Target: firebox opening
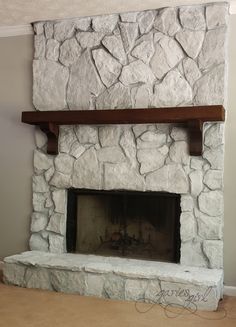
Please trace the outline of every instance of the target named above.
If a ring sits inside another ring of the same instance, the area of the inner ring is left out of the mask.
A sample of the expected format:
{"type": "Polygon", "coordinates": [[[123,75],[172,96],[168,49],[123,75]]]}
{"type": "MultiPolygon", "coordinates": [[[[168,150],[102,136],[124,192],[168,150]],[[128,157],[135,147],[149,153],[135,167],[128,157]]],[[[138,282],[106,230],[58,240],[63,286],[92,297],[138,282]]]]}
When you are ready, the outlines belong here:
{"type": "Polygon", "coordinates": [[[108,256],[116,256],[140,259],[165,261],[178,263],[180,258],[180,195],[171,193],[151,192],[125,191],[104,191],[69,189],[68,194],[67,223],[67,251],[75,253],[94,254],[108,256]]]}

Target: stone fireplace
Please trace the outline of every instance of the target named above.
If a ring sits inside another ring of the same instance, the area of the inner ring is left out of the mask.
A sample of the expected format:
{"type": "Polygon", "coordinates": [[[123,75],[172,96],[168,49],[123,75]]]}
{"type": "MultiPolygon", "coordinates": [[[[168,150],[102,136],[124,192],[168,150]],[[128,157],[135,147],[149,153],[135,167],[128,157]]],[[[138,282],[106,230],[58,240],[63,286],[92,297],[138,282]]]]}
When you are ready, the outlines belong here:
{"type": "MultiPolygon", "coordinates": [[[[5,282],[27,287],[32,287],[118,299],[141,301],[195,305],[200,309],[215,310],[222,295],[223,280],[223,183],[224,125],[220,123],[205,123],[203,127],[204,143],[202,156],[196,157],[188,155],[188,134],[183,127],[171,124],[79,125],[61,126],[57,156],[46,154],[46,138],[37,128],[35,135],[36,147],[34,152],[33,201],[33,210],[31,222],[30,251],[6,258],[4,272],[5,282]]],[[[226,3],[218,3],[111,15],[35,23],[35,54],[33,66],[33,99],[36,110],[74,110],[133,109],[134,116],[136,108],[151,108],[225,104],[225,47],[228,7],[226,3]]]]}

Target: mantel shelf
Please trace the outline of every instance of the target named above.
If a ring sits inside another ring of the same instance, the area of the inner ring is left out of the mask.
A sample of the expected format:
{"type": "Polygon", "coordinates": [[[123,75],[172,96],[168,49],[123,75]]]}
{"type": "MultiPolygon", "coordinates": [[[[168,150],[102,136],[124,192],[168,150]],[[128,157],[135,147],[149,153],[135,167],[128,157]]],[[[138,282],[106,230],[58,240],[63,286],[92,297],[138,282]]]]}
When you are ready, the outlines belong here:
{"type": "Polygon", "coordinates": [[[204,122],[217,122],[225,120],[225,111],[223,105],[214,105],[210,106],[200,106],[165,108],[137,109],[125,109],[103,110],[86,110],[52,111],[30,111],[22,112],[22,122],[33,125],[38,125],[43,132],[48,136],[48,143],[47,152],[50,154],[58,154],[59,125],[73,125],[84,124],[88,125],[121,124],[173,123],[176,124],[181,124],[188,129],[189,135],[189,145],[190,155],[202,155],[202,127],[204,122]]]}

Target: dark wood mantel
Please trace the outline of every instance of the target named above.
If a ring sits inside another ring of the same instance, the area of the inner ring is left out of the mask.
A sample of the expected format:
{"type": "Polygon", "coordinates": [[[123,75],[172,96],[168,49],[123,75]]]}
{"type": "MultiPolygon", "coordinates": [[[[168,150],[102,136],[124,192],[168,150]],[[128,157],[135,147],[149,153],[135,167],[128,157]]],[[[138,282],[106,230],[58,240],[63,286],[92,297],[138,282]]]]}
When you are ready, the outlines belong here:
{"type": "Polygon", "coordinates": [[[73,125],[84,124],[88,125],[111,124],[135,124],[158,123],[168,123],[181,124],[188,129],[189,135],[189,143],[190,155],[202,155],[202,127],[204,122],[217,122],[225,120],[225,111],[222,105],[214,105],[210,106],[179,107],[169,108],[135,109],[94,110],[58,111],[30,111],[22,112],[22,122],[33,125],[38,125],[48,138],[48,143],[47,152],[50,154],[58,154],[58,147],[59,125],[73,125]]]}

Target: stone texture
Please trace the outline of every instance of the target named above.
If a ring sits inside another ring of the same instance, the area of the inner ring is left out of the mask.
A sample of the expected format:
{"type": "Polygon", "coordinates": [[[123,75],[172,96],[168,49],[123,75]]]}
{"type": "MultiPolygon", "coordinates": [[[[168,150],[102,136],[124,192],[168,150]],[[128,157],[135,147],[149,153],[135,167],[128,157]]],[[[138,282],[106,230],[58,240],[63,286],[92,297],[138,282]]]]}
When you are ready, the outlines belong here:
{"type": "Polygon", "coordinates": [[[150,105],[151,100],[152,96],[152,89],[151,85],[143,84],[140,86],[138,86],[132,87],[131,92],[132,108],[148,108],[150,105]]]}
{"type": "Polygon", "coordinates": [[[91,18],[89,17],[85,17],[83,18],[79,18],[75,20],[74,19],[74,23],[77,30],[78,29],[82,31],[86,31],[90,28],[91,22],[91,18]]]}
{"type": "Polygon", "coordinates": [[[35,143],[37,148],[41,149],[46,145],[47,141],[47,136],[41,131],[39,127],[35,126],[35,131],[34,135],[35,139],[35,143]]]}
{"type": "Polygon", "coordinates": [[[186,141],[177,141],[173,143],[172,144],[170,147],[169,156],[172,161],[176,163],[180,163],[185,165],[189,164],[190,157],[189,154],[189,147],[186,141]]]}
{"type": "Polygon", "coordinates": [[[228,11],[228,4],[224,3],[216,4],[217,3],[213,4],[209,4],[207,7],[206,5],[206,19],[207,27],[208,29],[212,29],[220,27],[226,25],[227,21],[228,11]]]}
{"type": "Polygon", "coordinates": [[[48,39],[46,45],[46,59],[50,60],[57,61],[59,57],[59,51],[60,43],[57,41],[53,39],[48,39]]]}
{"type": "Polygon", "coordinates": [[[117,79],[120,74],[122,66],[121,65],[117,60],[104,50],[102,49],[98,49],[92,51],[93,58],[101,79],[106,86],[106,87],[110,87],[117,79]]]}
{"type": "Polygon", "coordinates": [[[82,48],[86,49],[87,48],[92,48],[98,46],[99,46],[100,43],[104,36],[104,33],[98,32],[79,32],[76,34],[76,38],[80,44],[82,48]]]}
{"type": "Polygon", "coordinates": [[[222,123],[214,123],[216,124],[211,124],[209,128],[206,131],[204,135],[204,144],[208,147],[216,148],[218,146],[224,143],[224,127],[222,123]]]}
{"type": "Polygon", "coordinates": [[[139,302],[140,301],[144,302],[145,298],[145,293],[148,283],[146,280],[142,280],[126,279],[125,284],[125,299],[129,301],[135,301],[139,302]]]}
{"type": "Polygon", "coordinates": [[[146,131],[138,138],[137,143],[137,147],[138,149],[142,149],[159,148],[163,146],[166,142],[166,134],[162,133],[157,133],[153,131],[146,131]]]}
{"type": "Polygon", "coordinates": [[[180,231],[181,237],[181,241],[184,242],[189,241],[193,239],[196,233],[196,226],[195,219],[193,213],[189,212],[183,212],[180,217],[180,222],[181,226],[180,231]]]}
{"type": "Polygon", "coordinates": [[[93,296],[102,297],[104,284],[104,276],[103,276],[99,274],[87,274],[85,293],[85,294],[89,296],[93,296]]]}
{"type": "Polygon", "coordinates": [[[224,98],[224,80],[225,68],[224,64],[222,64],[217,66],[204,75],[199,79],[196,82],[193,89],[194,93],[194,104],[197,105],[205,105],[206,103],[209,105],[223,104],[224,98]]]}
{"type": "Polygon", "coordinates": [[[85,276],[83,273],[79,272],[69,271],[58,270],[54,270],[52,271],[51,272],[51,280],[52,286],[54,290],[66,293],[72,293],[76,294],[83,295],[85,290],[85,276]]]}
{"type": "Polygon", "coordinates": [[[215,240],[222,239],[223,233],[223,227],[222,218],[220,217],[211,217],[205,214],[204,214],[197,209],[195,209],[194,211],[196,218],[197,216],[198,230],[198,234],[202,239],[211,240],[215,240]]]}
{"type": "Polygon", "coordinates": [[[217,190],[217,191],[204,192],[199,195],[198,200],[199,207],[202,212],[209,215],[210,216],[219,216],[223,214],[223,196],[222,192],[217,190]]]}
{"type": "Polygon", "coordinates": [[[31,216],[31,232],[38,232],[45,229],[48,222],[48,218],[46,214],[37,212],[33,212],[31,216]]]}
{"type": "Polygon", "coordinates": [[[63,42],[60,48],[60,52],[59,61],[64,65],[68,67],[75,63],[81,54],[82,50],[75,38],[71,38],[73,39],[66,40],[63,42]]]}
{"type": "Polygon", "coordinates": [[[52,197],[55,208],[55,212],[60,213],[65,213],[66,209],[66,191],[64,190],[56,190],[52,191],[52,197]]]}
{"type": "Polygon", "coordinates": [[[203,153],[203,158],[207,159],[210,164],[212,169],[223,169],[224,161],[224,153],[223,146],[219,146],[217,147],[212,149],[206,150],[203,153]]]}
{"type": "Polygon", "coordinates": [[[85,152],[86,148],[82,145],[77,143],[73,143],[73,145],[71,147],[70,151],[70,155],[76,158],[76,159],[78,158],[85,152]]]}
{"type": "Polygon", "coordinates": [[[70,175],[72,171],[74,162],[74,158],[67,154],[58,154],[55,159],[55,167],[56,171],[60,172],[61,173],[66,175],[70,175]]]}
{"type": "Polygon", "coordinates": [[[99,96],[98,97],[96,103],[96,108],[99,109],[127,109],[131,107],[131,100],[129,88],[124,86],[123,84],[119,82],[112,86],[104,92],[99,96]]]}
{"type": "Polygon", "coordinates": [[[186,78],[186,79],[191,86],[195,85],[194,84],[201,76],[202,75],[195,61],[190,58],[185,58],[183,61],[183,68],[184,74],[186,78]]]}
{"type": "Polygon", "coordinates": [[[121,36],[123,41],[125,52],[128,53],[131,51],[135,43],[135,41],[138,35],[138,24],[136,23],[119,23],[120,33],[121,31],[121,36]]]}
{"type": "Polygon", "coordinates": [[[71,177],[70,175],[66,175],[60,172],[55,171],[49,182],[49,184],[58,188],[67,188],[71,187],[71,177]]]}
{"type": "Polygon", "coordinates": [[[120,299],[120,300],[124,299],[124,279],[118,276],[113,275],[105,279],[104,288],[105,295],[107,298],[114,299],[120,299]]]}
{"type": "Polygon", "coordinates": [[[122,135],[120,139],[120,145],[127,158],[129,161],[132,168],[136,168],[137,167],[136,150],[136,145],[134,135],[131,129],[126,129],[122,134],[122,135]]]}
{"type": "Polygon", "coordinates": [[[70,151],[70,149],[73,143],[77,141],[77,139],[74,132],[73,128],[72,128],[69,126],[60,126],[59,141],[59,148],[60,152],[69,153],[70,151]]]}
{"type": "Polygon", "coordinates": [[[75,110],[77,109],[82,110],[86,110],[90,108],[91,95],[99,95],[104,89],[104,87],[100,80],[92,61],[90,53],[86,50],[79,58],[76,63],[71,66],[71,72],[68,87],[68,92],[67,96],[69,108],[75,110]]]}
{"type": "Polygon", "coordinates": [[[37,233],[33,233],[30,238],[29,242],[29,246],[32,251],[42,251],[47,252],[48,250],[48,241],[44,239],[37,233]]]}
{"type": "Polygon", "coordinates": [[[39,171],[43,171],[49,169],[52,165],[53,167],[53,159],[48,155],[47,155],[40,151],[36,150],[34,150],[34,168],[39,171]]]}
{"type": "Polygon", "coordinates": [[[179,45],[175,40],[160,33],[156,33],[158,34],[158,42],[155,43],[155,52],[150,62],[150,65],[153,72],[158,79],[160,79],[169,71],[174,67],[183,59],[184,55],[183,51],[179,45]]]}
{"type": "Polygon", "coordinates": [[[25,275],[25,279],[26,285],[24,285],[28,288],[31,288],[48,290],[52,290],[51,284],[50,282],[49,271],[46,269],[31,268],[27,268],[25,275]]]}
{"type": "Polygon", "coordinates": [[[125,157],[123,152],[120,147],[114,146],[116,147],[105,147],[98,150],[97,153],[98,160],[101,162],[120,163],[125,161],[125,157]]]}
{"type": "Polygon", "coordinates": [[[102,43],[107,49],[121,64],[125,65],[127,62],[127,57],[124,48],[122,40],[120,34],[116,35],[108,35],[103,38],[102,43]]]}
{"type": "Polygon", "coordinates": [[[196,197],[197,196],[200,194],[203,188],[203,184],[202,179],[203,181],[203,176],[202,171],[196,170],[189,174],[190,182],[190,186],[191,194],[196,197]]]}
{"type": "Polygon", "coordinates": [[[156,84],[154,89],[153,104],[156,107],[174,107],[179,106],[190,103],[192,100],[192,90],[190,86],[180,73],[176,71],[171,71],[165,76],[163,80],[160,84],[156,84]]]}
{"type": "Polygon", "coordinates": [[[194,206],[193,199],[190,195],[181,195],[181,208],[182,212],[190,212],[192,211],[194,206]]]}
{"type": "Polygon", "coordinates": [[[50,234],[49,237],[49,251],[52,253],[64,253],[65,251],[65,238],[63,236],[54,234],[50,234]]]}
{"type": "Polygon", "coordinates": [[[151,58],[152,58],[155,51],[153,41],[151,40],[145,40],[141,42],[136,46],[135,46],[131,53],[134,57],[141,60],[146,64],[148,64],[151,58]]]}
{"type": "Polygon", "coordinates": [[[101,173],[99,163],[94,148],[90,148],[81,155],[75,162],[74,166],[74,170],[72,178],[72,183],[73,187],[78,188],[99,189],[101,188],[101,173]]]}
{"type": "Polygon", "coordinates": [[[171,130],[170,136],[171,136],[174,141],[187,141],[188,137],[188,133],[187,133],[186,129],[178,127],[173,127],[171,130]]]}
{"type": "Polygon", "coordinates": [[[208,267],[208,263],[203,253],[202,248],[202,243],[198,241],[192,241],[181,243],[181,259],[180,261],[181,265],[185,265],[195,267],[193,266],[202,267],[208,267]]]}
{"type": "Polygon", "coordinates": [[[193,169],[197,170],[201,170],[203,167],[204,162],[202,158],[191,158],[190,167],[193,169]]]}
{"type": "Polygon", "coordinates": [[[93,30],[97,32],[110,33],[113,31],[118,22],[119,16],[115,14],[113,15],[104,15],[98,16],[92,19],[92,26],[93,30]]]}
{"type": "Polygon", "coordinates": [[[116,125],[107,125],[105,126],[99,127],[99,140],[102,146],[103,147],[110,146],[114,146],[118,145],[120,137],[121,131],[121,130],[120,126],[116,125]]]}
{"type": "Polygon", "coordinates": [[[122,22],[136,22],[137,17],[138,13],[139,12],[130,12],[126,13],[121,13],[120,16],[122,22]]]}
{"type": "Polygon", "coordinates": [[[47,39],[51,39],[53,38],[54,30],[54,23],[50,21],[46,22],[44,25],[44,29],[45,35],[47,39]]]}
{"type": "Polygon", "coordinates": [[[33,181],[33,185],[32,187],[34,192],[38,192],[40,193],[47,192],[49,191],[49,187],[44,178],[43,175],[34,175],[32,179],[33,181]]]}
{"type": "Polygon", "coordinates": [[[63,20],[65,21],[61,21],[54,24],[54,38],[58,41],[64,41],[64,40],[72,37],[74,33],[75,29],[75,25],[73,21],[69,21],[63,20]]]}
{"type": "Polygon", "coordinates": [[[139,83],[153,83],[155,79],[155,77],[148,65],[146,65],[140,60],[136,60],[128,65],[123,67],[119,80],[125,85],[127,85],[139,83]]]}
{"type": "Polygon", "coordinates": [[[34,50],[35,50],[34,54],[34,58],[37,59],[43,59],[45,57],[45,53],[46,45],[45,38],[43,34],[39,34],[34,36],[34,50]]]}
{"type": "Polygon", "coordinates": [[[159,31],[170,36],[174,36],[180,28],[180,27],[177,16],[177,12],[175,8],[166,8],[159,11],[157,16],[155,20],[154,27],[159,31]]]}
{"type": "Polygon", "coordinates": [[[66,229],[66,222],[64,214],[55,213],[51,215],[50,218],[48,225],[46,229],[47,231],[51,231],[58,234],[65,235],[66,229]]]}
{"type": "Polygon", "coordinates": [[[178,32],[175,37],[181,45],[184,50],[188,56],[194,59],[197,57],[201,49],[203,42],[205,33],[202,31],[195,31],[187,30],[183,30],[179,32],[178,32]]]}
{"type": "Polygon", "coordinates": [[[32,201],[33,206],[33,210],[37,212],[44,212],[46,211],[45,206],[46,198],[47,198],[46,194],[48,193],[37,193],[33,192],[33,197],[32,201]]]}
{"type": "Polygon", "coordinates": [[[160,281],[158,280],[153,280],[149,282],[147,287],[145,291],[145,302],[150,303],[159,303],[159,295],[161,290],[160,285],[160,281]]]}
{"type": "Polygon", "coordinates": [[[140,164],[140,172],[141,174],[145,174],[158,169],[162,167],[164,164],[166,157],[167,156],[162,155],[158,148],[154,148],[152,149],[141,149],[137,151],[137,158],[140,164]]]}
{"type": "Polygon", "coordinates": [[[210,240],[207,240],[203,241],[203,250],[209,261],[210,267],[210,268],[217,269],[221,269],[223,266],[223,243],[222,241],[210,240]]]}
{"type": "Polygon", "coordinates": [[[140,32],[141,34],[148,33],[151,29],[153,25],[156,14],[156,12],[154,11],[145,11],[138,14],[137,21],[139,25],[140,32]]]}
{"type": "Polygon", "coordinates": [[[81,125],[77,126],[75,131],[80,143],[84,144],[87,143],[94,144],[98,143],[98,131],[97,127],[92,126],[88,125],[81,125]]]}
{"type": "Polygon", "coordinates": [[[64,67],[57,63],[53,61],[41,60],[34,60],[33,63],[33,101],[34,105],[37,109],[42,111],[47,110],[59,110],[63,109],[67,107],[66,100],[66,87],[69,75],[68,69],[64,67]]]}
{"type": "Polygon", "coordinates": [[[223,175],[222,171],[216,170],[210,170],[205,173],[203,181],[206,186],[213,190],[220,189],[222,189],[223,185],[223,175]]]}
{"type": "Polygon", "coordinates": [[[181,6],[179,10],[179,15],[182,26],[187,29],[194,30],[205,30],[206,26],[204,14],[204,7],[202,6],[181,6]]]}
{"type": "Polygon", "coordinates": [[[4,283],[9,284],[20,286],[25,286],[25,278],[24,280],[25,274],[25,270],[26,270],[25,266],[19,264],[9,263],[11,264],[5,263],[3,266],[3,271],[4,277],[3,279],[4,283]]]}
{"type": "Polygon", "coordinates": [[[226,28],[220,28],[215,30],[211,30],[207,32],[203,43],[202,49],[199,55],[198,60],[199,68],[202,69],[207,69],[211,68],[211,67],[221,63],[224,62],[225,56],[225,42],[226,28]]]}
{"type": "Polygon", "coordinates": [[[40,34],[44,33],[44,22],[37,22],[33,24],[33,27],[35,34],[39,35],[40,34]]]}

